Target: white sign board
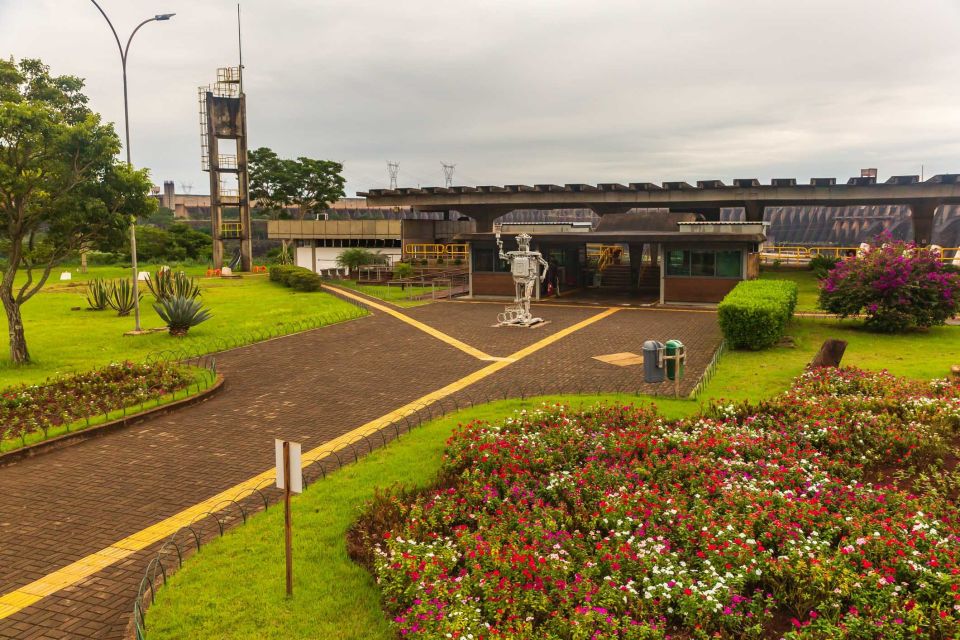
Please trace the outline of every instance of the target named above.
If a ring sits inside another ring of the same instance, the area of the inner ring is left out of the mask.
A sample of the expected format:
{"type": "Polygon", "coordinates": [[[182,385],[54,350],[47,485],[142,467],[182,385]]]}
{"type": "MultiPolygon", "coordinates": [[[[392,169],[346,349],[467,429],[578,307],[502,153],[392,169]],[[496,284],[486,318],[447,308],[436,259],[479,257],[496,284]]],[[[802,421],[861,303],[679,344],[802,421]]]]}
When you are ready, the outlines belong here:
{"type": "MultiPolygon", "coordinates": [[[[289,442],[291,493],[302,493],[301,450],[301,443],[289,442]]],[[[284,464],[283,447],[284,441],[275,438],[276,481],[277,488],[281,489],[285,489],[284,478],[284,464]]]]}

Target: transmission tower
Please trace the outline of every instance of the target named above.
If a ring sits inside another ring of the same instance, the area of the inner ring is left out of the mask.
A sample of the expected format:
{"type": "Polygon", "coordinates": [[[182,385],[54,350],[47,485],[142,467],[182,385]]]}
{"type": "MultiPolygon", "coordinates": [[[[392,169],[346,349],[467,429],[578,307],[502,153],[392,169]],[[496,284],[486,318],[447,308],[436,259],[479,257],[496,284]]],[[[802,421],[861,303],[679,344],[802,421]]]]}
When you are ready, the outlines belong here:
{"type": "Polygon", "coordinates": [[[456,165],[442,162],[441,163],[443,170],[445,181],[445,187],[450,188],[453,183],[453,178],[454,170],[456,165]]]}
{"type": "Polygon", "coordinates": [[[182,182],[180,183],[181,189],[185,194],[191,194],[193,186],[192,183],[182,182]]]}
{"type": "Polygon", "coordinates": [[[388,169],[390,180],[390,190],[397,190],[397,180],[399,168],[399,162],[393,162],[387,161],[388,169]]]}

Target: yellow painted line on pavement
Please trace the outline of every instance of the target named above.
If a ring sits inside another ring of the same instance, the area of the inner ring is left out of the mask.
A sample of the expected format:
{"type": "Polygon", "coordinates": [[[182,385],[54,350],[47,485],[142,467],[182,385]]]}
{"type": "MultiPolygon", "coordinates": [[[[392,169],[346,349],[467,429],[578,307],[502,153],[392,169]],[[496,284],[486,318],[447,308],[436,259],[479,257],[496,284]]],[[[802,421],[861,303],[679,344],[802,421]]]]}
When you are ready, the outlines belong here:
{"type": "Polygon", "coordinates": [[[388,314],[480,360],[489,361],[495,361],[499,359],[469,345],[403,313],[342,288],[325,284],[326,288],[336,291],[340,295],[359,301],[366,305],[388,314]]]}
{"type": "MultiPolygon", "coordinates": [[[[0,619],[6,618],[58,591],[78,583],[120,560],[167,538],[200,517],[222,508],[230,500],[243,499],[275,479],[275,468],[271,468],[255,476],[188,508],[11,592],[0,596],[0,619]]],[[[567,336],[607,317],[621,309],[611,308],[552,334],[516,352],[506,359],[500,359],[472,373],[340,436],[304,453],[302,457],[305,466],[320,458],[342,450],[375,428],[399,419],[455,393],[548,346],[567,336]]]]}

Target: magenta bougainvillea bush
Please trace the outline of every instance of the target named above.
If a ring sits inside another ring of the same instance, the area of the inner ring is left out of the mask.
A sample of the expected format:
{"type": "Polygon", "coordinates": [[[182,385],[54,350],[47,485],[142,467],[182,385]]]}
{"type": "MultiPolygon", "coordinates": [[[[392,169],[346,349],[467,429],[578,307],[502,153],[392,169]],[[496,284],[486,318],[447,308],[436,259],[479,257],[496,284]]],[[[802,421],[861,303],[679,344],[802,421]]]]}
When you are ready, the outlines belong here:
{"type": "Polygon", "coordinates": [[[960,312],[960,274],[940,261],[937,252],[880,235],[868,250],[840,261],[820,282],[820,307],[842,317],[865,314],[865,326],[879,331],[896,332],[913,327],[926,327],[944,324],[945,320],[960,312]]]}
{"type": "Polygon", "coordinates": [[[386,605],[401,638],[495,639],[812,638],[960,638],[960,522],[950,485],[918,472],[934,465],[943,477],[956,479],[948,465],[960,421],[960,386],[943,380],[921,384],[865,371],[821,369],[801,376],[789,393],[761,405],[718,405],[700,417],[669,422],[647,409],[613,406],[575,413],[557,405],[518,414],[499,423],[476,422],[459,428],[448,442],[440,487],[404,502],[400,521],[378,536],[373,564],[386,605]]]}
{"type": "Polygon", "coordinates": [[[32,432],[47,432],[50,428],[157,398],[192,384],[193,378],[187,371],[176,366],[162,363],[140,364],[126,362],[111,364],[101,369],[53,379],[37,385],[23,385],[0,391],[0,435],[2,439],[21,438],[32,432]]]}

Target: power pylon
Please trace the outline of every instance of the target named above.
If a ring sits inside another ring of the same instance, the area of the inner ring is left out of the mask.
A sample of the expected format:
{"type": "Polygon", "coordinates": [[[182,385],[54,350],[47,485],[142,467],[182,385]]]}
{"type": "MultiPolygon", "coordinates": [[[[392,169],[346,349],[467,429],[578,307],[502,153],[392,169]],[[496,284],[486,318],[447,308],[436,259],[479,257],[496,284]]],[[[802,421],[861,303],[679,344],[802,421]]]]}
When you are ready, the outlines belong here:
{"type": "Polygon", "coordinates": [[[453,178],[454,170],[456,165],[442,162],[441,163],[443,170],[445,181],[445,187],[450,188],[453,183],[453,178]]]}
{"type": "Polygon", "coordinates": [[[397,180],[399,169],[399,162],[393,162],[387,161],[388,170],[390,179],[390,190],[397,190],[397,180]]]}

